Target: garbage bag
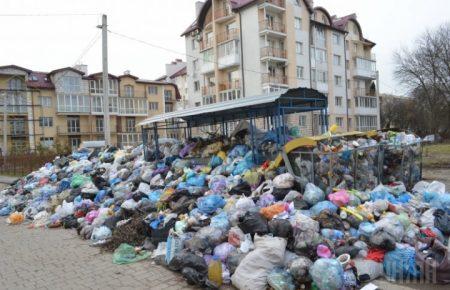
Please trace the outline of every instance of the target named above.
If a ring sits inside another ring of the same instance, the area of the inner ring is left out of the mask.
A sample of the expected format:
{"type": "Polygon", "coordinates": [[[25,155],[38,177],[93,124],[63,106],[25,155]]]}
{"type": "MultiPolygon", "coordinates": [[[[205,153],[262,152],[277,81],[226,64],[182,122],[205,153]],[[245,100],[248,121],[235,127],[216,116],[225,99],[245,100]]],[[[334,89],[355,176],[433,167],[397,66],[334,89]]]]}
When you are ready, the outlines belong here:
{"type": "Polygon", "coordinates": [[[174,271],[179,271],[187,267],[194,269],[200,273],[201,273],[205,275],[208,271],[208,267],[204,259],[201,257],[192,253],[182,251],[178,253],[173,257],[168,265],[169,269],[173,270],[174,271]]]}
{"type": "Polygon", "coordinates": [[[328,199],[334,204],[338,207],[342,207],[347,205],[349,203],[350,199],[350,197],[346,190],[340,190],[336,192],[328,195],[328,199]]]}
{"type": "Polygon", "coordinates": [[[438,195],[431,200],[430,202],[430,206],[434,208],[441,209],[445,211],[449,214],[450,214],[450,193],[446,193],[448,194],[442,194],[438,195]]]}
{"type": "Polygon", "coordinates": [[[235,249],[235,250],[230,253],[229,254],[226,263],[226,265],[230,272],[230,274],[234,274],[235,271],[238,266],[247,254],[242,252],[238,249],[235,249]]]}
{"type": "Polygon", "coordinates": [[[96,242],[98,241],[105,240],[111,237],[112,235],[112,230],[105,226],[100,226],[102,227],[96,228],[94,229],[91,236],[91,240],[96,242]]]}
{"type": "Polygon", "coordinates": [[[218,257],[223,261],[225,262],[227,259],[230,253],[235,250],[235,247],[229,243],[226,243],[228,242],[217,245],[214,249],[214,255],[218,257]]]}
{"type": "Polygon", "coordinates": [[[60,205],[55,209],[55,213],[57,214],[62,218],[73,214],[75,209],[74,207],[74,203],[72,202],[68,203],[65,201],[63,201],[62,205],[60,205]]]}
{"type": "Polygon", "coordinates": [[[113,263],[121,265],[122,264],[128,264],[140,261],[146,259],[150,256],[150,253],[144,250],[137,251],[134,247],[128,244],[124,243],[123,243],[114,251],[113,258],[113,263]]]}
{"type": "Polygon", "coordinates": [[[72,177],[70,186],[73,188],[77,188],[81,187],[87,183],[87,182],[91,180],[87,177],[83,175],[82,175],[77,174],[72,177]]]}
{"type": "Polygon", "coordinates": [[[292,235],[292,226],[289,220],[279,219],[272,219],[268,224],[269,230],[273,235],[273,236],[285,238],[290,238],[292,235]]]}
{"type": "Polygon", "coordinates": [[[184,267],[181,272],[183,277],[185,278],[187,283],[190,285],[196,285],[200,287],[202,287],[205,285],[206,281],[206,274],[201,273],[194,269],[189,267],[184,267]]]}
{"type": "Polygon", "coordinates": [[[383,274],[383,263],[379,263],[375,261],[366,259],[356,258],[358,259],[353,259],[357,272],[358,279],[362,282],[368,282],[376,279],[382,276],[383,274]]]}
{"type": "Polygon", "coordinates": [[[230,226],[230,222],[229,222],[227,213],[226,212],[222,212],[218,214],[211,218],[210,226],[213,227],[218,228],[224,231],[226,231],[228,230],[230,226]]]}
{"type": "Polygon", "coordinates": [[[310,273],[313,280],[320,290],[337,289],[335,290],[342,288],[344,284],[344,272],[341,264],[335,259],[328,259],[323,258],[316,260],[310,269],[310,273]]]}
{"type": "Polygon", "coordinates": [[[284,189],[291,189],[294,185],[294,177],[293,175],[289,173],[285,173],[277,176],[273,179],[273,183],[274,187],[284,189]]]}
{"type": "Polygon", "coordinates": [[[255,245],[256,249],[249,253],[241,262],[234,273],[231,278],[233,285],[239,289],[244,290],[266,290],[268,272],[277,266],[281,266],[283,262],[286,245],[286,240],[281,238],[267,236],[261,237],[257,235],[255,237],[255,245]]]}
{"type": "Polygon", "coordinates": [[[321,201],[325,201],[325,195],[323,191],[318,187],[311,183],[308,183],[305,188],[305,191],[303,196],[303,200],[304,200],[311,206],[315,205],[316,204],[321,201]]]}
{"type": "Polygon", "coordinates": [[[288,205],[284,203],[276,203],[276,204],[266,207],[262,208],[260,211],[261,215],[262,215],[268,220],[270,220],[275,216],[282,213],[288,209],[288,205]]]}
{"type": "Polygon", "coordinates": [[[244,216],[239,219],[239,226],[241,230],[245,233],[250,233],[252,236],[256,233],[261,235],[265,234],[269,232],[267,220],[258,212],[247,212],[244,216]]]}
{"type": "Polygon", "coordinates": [[[313,217],[318,216],[324,211],[327,211],[331,213],[336,213],[337,211],[337,207],[332,202],[328,201],[321,201],[317,203],[310,209],[311,214],[313,217]]]}
{"type": "Polygon", "coordinates": [[[433,214],[435,218],[434,221],[434,226],[438,229],[444,234],[446,235],[450,235],[450,216],[448,213],[441,209],[437,209],[433,214]]]}
{"type": "Polygon", "coordinates": [[[306,283],[311,281],[311,278],[309,274],[309,270],[313,264],[313,263],[309,258],[302,256],[299,257],[289,262],[288,267],[289,271],[297,283],[302,284],[302,283],[306,283]]]}
{"type": "Polygon", "coordinates": [[[8,217],[7,222],[8,224],[15,225],[21,224],[24,220],[24,218],[25,218],[23,214],[18,212],[14,212],[8,217]]]}
{"type": "Polygon", "coordinates": [[[174,234],[169,234],[167,239],[166,246],[166,250],[165,261],[168,265],[173,258],[173,257],[183,249],[183,242],[181,238],[174,234]]]}
{"type": "Polygon", "coordinates": [[[281,267],[277,267],[275,268],[269,272],[267,279],[269,286],[273,288],[275,290],[295,290],[296,288],[294,284],[292,275],[281,267]]]}
{"type": "Polygon", "coordinates": [[[426,281],[431,283],[450,284],[450,253],[448,247],[447,247],[439,241],[435,239],[436,240],[425,242],[425,247],[416,247],[416,263],[419,267],[422,274],[426,281]]]}
{"type": "Polygon", "coordinates": [[[415,255],[416,255],[414,248],[408,245],[399,245],[394,250],[386,253],[384,257],[383,266],[386,279],[392,281],[415,278],[420,278],[420,271],[416,265],[415,255]]]}
{"type": "Polygon", "coordinates": [[[244,240],[245,236],[244,232],[238,227],[233,227],[229,230],[228,235],[228,243],[236,247],[239,247],[242,241],[244,240]]]}
{"type": "Polygon", "coordinates": [[[197,206],[200,212],[207,214],[213,214],[218,208],[222,208],[224,207],[226,203],[222,196],[218,195],[208,195],[203,197],[202,197],[197,200],[197,206]]]}
{"type": "Polygon", "coordinates": [[[200,175],[195,175],[191,177],[189,177],[186,181],[187,185],[192,186],[194,186],[201,187],[205,185],[206,177],[206,175],[204,174],[198,174],[200,175]]]}
{"type": "Polygon", "coordinates": [[[239,248],[241,252],[246,253],[247,253],[255,248],[253,241],[252,243],[252,238],[250,234],[245,234],[244,239],[241,243],[239,248]]]}

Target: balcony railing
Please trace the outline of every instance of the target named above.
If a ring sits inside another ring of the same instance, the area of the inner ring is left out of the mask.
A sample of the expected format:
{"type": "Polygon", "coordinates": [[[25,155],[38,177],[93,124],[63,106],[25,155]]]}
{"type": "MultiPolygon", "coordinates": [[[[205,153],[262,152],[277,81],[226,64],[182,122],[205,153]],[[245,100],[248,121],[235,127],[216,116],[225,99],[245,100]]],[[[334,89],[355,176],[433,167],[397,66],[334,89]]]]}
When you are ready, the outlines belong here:
{"type": "MultiPolygon", "coordinates": [[[[11,92],[6,94],[7,102],[7,107],[6,109],[7,113],[14,114],[26,114],[28,110],[26,96],[20,92],[11,92]]],[[[3,113],[4,109],[4,105],[3,98],[5,97],[1,97],[0,100],[0,112],[3,113]]]]}
{"type": "Polygon", "coordinates": [[[368,90],[364,88],[358,88],[354,89],[354,96],[368,96],[375,97],[376,95],[377,94],[373,91],[368,90]]]}
{"type": "Polygon", "coordinates": [[[284,24],[280,22],[274,21],[262,20],[264,21],[260,21],[260,31],[264,31],[267,30],[276,32],[281,33],[286,33],[285,25],[284,24]]]}
{"type": "Polygon", "coordinates": [[[214,43],[214,38],[212,37],[208,38],[203,38],[203,39],[200,43],[200,50],[206,50],[212,48],[214,43]]]}
{"type": "Polygon", "coordinates": [[[119,114],[122,115],[147,115],[148,113],[148,107],[146,98],[119,98],[119,114]]]}
{"type": "Polygon", "coordinates": [[[120,147],[124,147],[140,145],[138,144],[142,143],[142,137],[141,133],[119,133],[117,134],[118,146],[120,147]]]}
{"type": "Polygon", "coordinates": [[[241,87],[240,84],[240,80],[235,80],[231,82],[223,83],[219,84],[219,92],[229,90],[235,89],[239,89],[241,87]]]}
{"type": "Polygon", "coordinates": [[[261,49],[261,57],[264,58],[264,57],[279,58],[286,59],[286,50],[282,49],[275,48],[271,47],[264,47],[262,48],[261,49]]]}
{"type": "Polygon", "coordinates": [[[91,111],[90,97],[81,95],[69,94],[59,94],[57,97],[57,113],[90,113],[91,111]]]}
{"type": "Polygon", "coordinates": [[[232,12],[230,8],[226,7],[222,7],[220,8],[215,10],[214,15],[216,20],[218,20],[222,18],[224,18],[228,16],[232,15],[232,12]]]}
{"type": "Polygon", "coordinates": [[[287,76],[277,75],[271,75],[267,73],[262,75],[262,83],[273,84],[282,84],[287,85],[287,76]]]}
{"type": "Polygon", "coordinates": [[[277,6],[283,8],[285,8],[285,0],[262,0],[262,3],[273,4],[271,5],[277,6]]]}
{"type": "Polygon", "coordinates": [[[203,86],[202,89],[202,95],[205,96],[214,95],[215,93],[215,91],[216,87],[214,86],[203,86]]]}
{"type": "Polygon", "coordinates": [[[238,28],[234,28],[227,31],[222,32],[217,34],[217,38],[216,38],[218,43],[226,42],[227,41],[239,39],[240,35],[240,31],[238,28]]]}

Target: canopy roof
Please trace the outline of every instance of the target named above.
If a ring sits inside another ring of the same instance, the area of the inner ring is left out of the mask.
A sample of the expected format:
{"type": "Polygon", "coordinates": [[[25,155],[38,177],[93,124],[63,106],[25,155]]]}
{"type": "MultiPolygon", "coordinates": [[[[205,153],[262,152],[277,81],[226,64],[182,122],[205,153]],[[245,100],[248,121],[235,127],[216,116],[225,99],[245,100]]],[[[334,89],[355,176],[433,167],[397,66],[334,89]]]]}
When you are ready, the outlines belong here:
{"type": "Polygon", "coordinates": [[[323,94],[316,90],[307,88],[295,88],[265,95],[256,96],[191,108],[154,116],[145,120],[138,124],[140,126],[145,126],[174,119],[181,119],[187,123],[189,127],[194,127],[247,119],[251,117],[256,118],[266,117],[283,114],[297,113],[310,111],[323,110],[327,108],[327,97],[323,94]]]}

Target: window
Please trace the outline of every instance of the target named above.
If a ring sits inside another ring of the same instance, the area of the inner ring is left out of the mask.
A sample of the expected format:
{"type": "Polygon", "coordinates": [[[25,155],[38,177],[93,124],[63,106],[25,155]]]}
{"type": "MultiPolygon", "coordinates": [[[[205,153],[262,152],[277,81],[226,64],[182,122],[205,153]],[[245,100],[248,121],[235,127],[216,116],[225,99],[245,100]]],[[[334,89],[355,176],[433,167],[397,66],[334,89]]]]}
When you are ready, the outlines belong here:
{"type": "Polygon", "coordinates": [[[197,59],[193,61],[193,68],[195,74],[198,68],[198,60],[197,59]]]}
{"type": "Polygon", "coordinates": [[[192,50],[195,50],[196,48],[196,40],[194,37],[191,41],[191,46],[192,50]]]}
{"type": "Polygon", "coordinates": [[[207,50],[202,53],[203,57],[203,63],[205,64],[209,64],[214,63],[214,50],[212,49],[208,49],[210,50],[207,50]]]}
{"type": "Polygon", "coordinates": [[[363,116],[357,116],[356,118],[356,122],[357,130],[360,131],[365,131],[376,130],[377,128],[377,116],[367,116],[361,115],[363,116]]]}
{"type": "Polygon", "coordinates": [[[53,127],[53,118],[51,117],[40,117],[39,120],[39,126],[42,127],[53,127]]]}
{"type": "Polygon", "coordinates": [[[301,42],[296,42],[296,53],[299,54],[303,54],[303,43],[301,42]]]}
{"type": "Polygon", "coordinates": [[[327,54],[326,50],[316,48],[315,51],[315,59],[317,62],[318,63],[326,63],[327,61],[327,54]]]}
{"type": "Polygon", "coordinates": [[[342,86],[342,76],[339,76],[335,75],[334,77],[335,81],[335,85],[338,86],[342,86]]]}
{"type": "Polygon", "coordinates": [[[318,71],[317,74],[317,81],[323,83],[327,83],[328,81],[328,73],[325,71],[318,71]]]}
{"type": "Polygon", "coordinates": [[[166,114],[168,112],[172,112],[174,111],[174,107],[173,104],[169,103],[167,104],[165,104],[165,110],[166,114]]]}
{"type": "Polygon", "coordinates": [[[341,66],[341,56],[339,55],[334,55],[333,57],[333,61],[335,66],[341,66]]]}
{"type": "Polygon", "coordinates": [[[54,141],[53,137],[41,137],[40,140],[41,145],[47,148],[52,147],[54,145],[54,141]]]}
{"type": "Polygon", "coordinates": [[[238,42],[232,41],[219,45],[218,50],[219,57],[222,57],[232,55],[237,55],[238,53],[238,48],[237,46],[238,42]]]}
{"type": "Polygon", "coordinates": [[[300,30],[301,30],[302,26],[302,22],[301,18],[295,17],[295,20],[294,25],[295,29],[300,30]]]}
{"type": "Polygon", "coordinates": [[[333,44],[336,45],[340,45],[341,43],[341,37],[338,33],[334,33],[332,34],[333,44]]]}
{"type": "Polygon", "coordinates": [[[200,90],[200,82],[199,81],[195,81],[194,84],[194,91],[196,92],[200,90]]]}
{"type": "Polygon", "coordinates": [[[351,106],[351,100],[349,99],[347,99],[347,108],[350,108],[351,106]]]}
{"type": "Polygon", "coordinates": [[[306,124],[306,116],[304,115],[300,115],[299,118],[299,125],[300,127],[304,127],[308,126],[306,124]]]}
{"type": "Polygon", "coordinates": [[[195,107],[197,107],[201,106],[201,102],[196,102],[195,105],[195,107]]]}
{"type": "Polygon", "coordinates": [[[52,98],[49,96],[41,96],[40,99],[40,105],[43,107],[51,107],[52,105],[52,98]]]}
{"type": "Polygon", "coordinates": [[[104,120],[103,116],[97,116],[96,119],[96,132],[104,132],[104,120]]]}
{"type": "Polygon", "coordinates": [[[377,99],[373,97],[355,97],[355,105],[356,107],[369,108],[377,108],[377,99]]]}
{"type": "Polygon", "coordinates": [[[355,53],[358,52],[358,44],[356,43],[354,43],[354,51],[355,53]]]}
{"type": "Polygon", "coordinates": [[[89,96],[85,96],[69,94],[58,94],[57,98],[58,106],[58,112],[82,113],[88,113],[91,111],[90,98],[89,96]]]}
{"type": "Polygon", "coordinates": [[[157,111],[158,109],[158,102],[149,102],[149,110],[152,111],[157,111]]]}
{"type": "Polygon", "coordinates": [[[164,90],[164,95],[165,101],[171,101],[172,97],[172,91],[170,90],[164,90]]]}
{"type": "MultiPolygon", "coordinates": [[[[67,125],[68,133],[80,133],[80,118],[78,117],[67,117],[67,125]]],[[[78,144],[79,146],[79,143],[78,144]]]]}
{"type": "Polygon", "coordinates": [[[11,90],[22,90],[24,87],[24,83],[22,79],[18,78],[12,78],[12,79],[8,81],[8,89],[11,90]]]}
{"type": "Polygon", "coordinates": [[[315,29],[316,33],[315,34],[317,43],[315,43],[319,46],[324,47],[326,46],[325,31],[323,27],[316,27],[315,29]]]}
{"type": "Polygon", "coordinates": [[[343,117],[336,117],[336,125],[340,126],[338,127],[343,127],[343,117]]]}
{"type": "Polygon", "coordinates": [[[78,147],[79,147],[81,143],[81,139],[78,137],[70,137],[69,140],[70,145],[73,150],[78,149],[78,147]]]}
{"type": "Polygon", "coordinates": [[[316,82],[316,70],[315,69],[311,69],[311,80],[314,82],[316,82]]]}
{"type": "Polygon", "coordinates": [[[126,119],[126,132],[135,132],[136,130],[136,121],[134,117],[129,117],[127,118],[126,119]]]}
{"type": "Polygon", "coordinates": [[[352,118],[348,118],[348,129],[351,130],[352,128],[352,118]]]}
{"type": "Polygon", "coordinates": [[[148,89],[149,94],[153,95],[157,95],[158,93],[158,87],[153,85],[151,86],[149,86],[148,89]]]}
{"type": "Polygon", "coordinates": [[[72,76],[64,76],[61,81],[62,83],[61,88],[64,92],[69,93],[77,93],[81,91],[81,79],[80,77],[72,76]]]}
{"type": "Polygon", "coordinates": [[[25,135],[26,128],[25,125],[25,121],[22,117],[21,119],[14,119],[10,121],[11,134],[14,135],[25,135]]]}
{"type": "Polygon", "coordinates": [[[28,143],[26,139],[27,138],[15,138],[11,140],[12,148],[13,151],[16,152],[27,152],[28,150],[28,143]]]}
{"type": "Polygon", "coordinates": [[[134,97],[134,87],[130,85],[125,85],[124,88],[125,97],[134,97]]]}
{"type": "Polygon", "coordinates": [[[300,66],[297,66],[296,70],[297,78],[299,79],[303,79],[304,77],[304,67],[300,66]]]}
{"type": "Polygon", "coordinates": [[[342,99],[344,99],[340,96],[336,96],[335,99],[335,106],[340,107],[342,106],[342,99]]]}

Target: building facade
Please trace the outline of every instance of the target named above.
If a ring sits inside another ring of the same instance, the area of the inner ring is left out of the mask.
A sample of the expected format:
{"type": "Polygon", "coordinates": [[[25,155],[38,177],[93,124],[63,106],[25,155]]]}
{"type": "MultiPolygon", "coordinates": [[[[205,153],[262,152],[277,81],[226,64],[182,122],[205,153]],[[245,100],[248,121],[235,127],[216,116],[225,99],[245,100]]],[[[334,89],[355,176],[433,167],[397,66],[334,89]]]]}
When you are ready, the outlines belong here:
{"type": "Polygon", "coordinates": [[[156,81],[163,81],[175,84],[178,88],[181,98],[177,103],[176,109],[183,109],[188,107],[189,103],[188,99],[187,80],[187,73],[186,62],[184,62],[180,59],[176,59],[170,63],[165,66],[166,73],[156,81]]]}
{"type": "MultiPolygon", "coordinates": [[[[302,87],[314,88],[328,96],[329,104],[328,112],[329,123],[338,125],[345,130],[362,130],[377,129],[379,125],[379,113],[376,63],[371,51],[375,44],[364,38],[361,28],[355,14],[340,18],[330,15],[326,9],[321,7],[314,7],[313,1],[295,0],[208,0],[196,4],[197,18],[191,26],[183,32],[186,43],[187,65],[187,90],[189,106],[199,106],[269,93],[289,88],[302,87]]],[[[289,116],[290,125],[298,125],[303,135],[318,134],[321,120],[315,115],[310,113],[289,116]]]]}
{"type": "MultiPolygon", "coordinates": [[[[50,72],[38,72],[13,65],[0,67],[0,110],[2,114],[0,135],[6,136],[6,146],[0,141],[2,152],[12,152],[33,151],[41,147],[62,147],[77,148],[83,141],[104,140],[103,82],[101,73],[87,75],[87,66],[70,67],[54,70],[50,72]],[[2,124],[6,118],[6,133],[2,124]],[[3,114],[5,107],[7,112],[3,114]]],[[[175,84],[162,81],[154,81],[141,79],[127,72],[120,76],[109,75],[109,104],[110,126],[112,144],[118,146],[133,146],[142,142],[142,136],[136,125],[145,119],[154,115],[172,111],[181,97],[175,84]]]]}

